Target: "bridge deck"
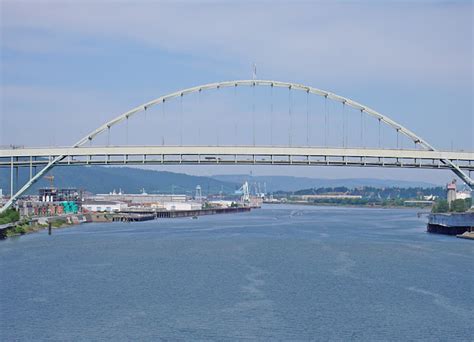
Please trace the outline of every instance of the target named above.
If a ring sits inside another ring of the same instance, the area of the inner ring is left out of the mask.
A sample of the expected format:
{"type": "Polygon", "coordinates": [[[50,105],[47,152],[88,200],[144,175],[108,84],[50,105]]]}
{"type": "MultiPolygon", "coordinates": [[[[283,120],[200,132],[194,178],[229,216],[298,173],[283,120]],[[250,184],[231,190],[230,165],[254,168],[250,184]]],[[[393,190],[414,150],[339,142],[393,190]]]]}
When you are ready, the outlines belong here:
{"type": "Polygon", "coordinates": [[[72,147],[0,149],[0,167],[27,167],[44,165],[57,156],[66,156],[56,165],[101,165],[146,164],[259,164],[282,165],[334,165],[357,166],[407,167],[430,168],[449,168],[441,161],[448,160],[454,162],[461,168],[468,170],[474,170],[474,152],[464,152],[389,149],[339,148],[261,146],[109,146],[107,147],[86,147],[70,148],[72,147]]]}
{"type": "Polygon", "coordinates": [[[155,154],[176,155],[180,154],[185,155],[202,155],[206,154],[233,155],[301,155],[334,156],[373,157],[406,158],[440,159],[461,160],[469,160],[474,161],[474,152],[456,151],[435,151],[400,149],[345,148],[305,147],[255,146],[117,146],[97,147],[80,147],[76,148],[66,147],[0,149],[0,158],[8,157],[45,157],[61,155],[81,156],[96,155],[151,155],[155,154]]]}

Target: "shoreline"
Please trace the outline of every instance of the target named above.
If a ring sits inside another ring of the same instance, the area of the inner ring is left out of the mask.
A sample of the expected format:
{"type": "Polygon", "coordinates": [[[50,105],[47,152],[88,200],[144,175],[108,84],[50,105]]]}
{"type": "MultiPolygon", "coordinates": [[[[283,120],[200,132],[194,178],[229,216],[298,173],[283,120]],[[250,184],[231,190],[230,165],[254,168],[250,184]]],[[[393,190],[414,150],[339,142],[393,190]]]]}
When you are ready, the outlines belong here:
{"type": "Polygon", "coordinates": [[[30,234],[49,229],[50,224],[52,229],[62,229],[86,223],[102,223],[147,221],[170,218],[179,218],[209,215],[232,214],[250,211],[257,208],[251,207],[237,207],[235,208],[221,208],[205,209],[198,211],[194,210],[188,211],[170,211],[165,215],[148,214],[146,219],[133,219],[134,215],[141,215],[137,213],[94,213],[72,214],[62,216],[42,217],[22,220],[12,223],[14,225],[0,231],[0,241],[9,238],[30,234]]]}
{"type": "Polygon", "coordinates": [[[280,204],[298,205],[328,207],[340,207],[357,208],[380,209],[425,209],[427,210],[431,208],[430,206],[404,206],[390,205],[386,206],[376,205],[361,205],[355,204],[321,203],[299,202],[291,201],[286,202],[264,202],[265,205],[282,205],[280,204]]]}
{"type": "Polygon", "coordinates": [[[0,240],[2,240],[13,237],[17,237],[34,233],[49,229],[49,225],[51,225],[51,229],[61,229],[79,225],[83,223],[87,223],[92,221],[83,220],[85,215],[81,214],[73,215],[51,217],[42,217],[30,219],[19,221],[13,226],[5,229],[0,233],[0,240]]]}

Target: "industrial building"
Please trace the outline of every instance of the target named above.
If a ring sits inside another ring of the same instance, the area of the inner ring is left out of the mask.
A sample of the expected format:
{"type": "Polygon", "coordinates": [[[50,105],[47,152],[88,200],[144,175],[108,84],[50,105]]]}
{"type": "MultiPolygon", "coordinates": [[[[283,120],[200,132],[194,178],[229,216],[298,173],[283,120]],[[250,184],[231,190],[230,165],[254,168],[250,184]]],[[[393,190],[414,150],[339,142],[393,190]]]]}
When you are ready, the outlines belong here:
{"type": "Polygon", "coordinates": [[[110,201],[119,201],[128,203],[132,205],[138,204],[136,205],[151,204],[153,203],[158,204],[163,204],[169,202],[178,202],[182,203],[187,201],[191,198],[183,194],[149,194],[145,193],[137,194],[128,194],[112,192],[108,194],[98,194],[93,198],[97,200],[110,201]]]}
{"type": "Polygon", "coordinates": [[[164,204],[164,208],[169,211],[174,211],[193,210],[200,210],[202,209],[202,205],[201,203],[193,202],[167,202],[164,204]]]}
{"type": "Polygon", "coordinates": [[[98,212],[118,212],[128,208],[128,206],[126,203],[118,201],[109,201],[91,200],[87,200],[82,203],[82,207],[83,211],[98,212]]]}
{"type": "Polygon", "coordinates": [[[40,188],[38,192],[40,202],[48,202],[69,201],[73,201],[77,202],[81,200],[81,192],[74,188],[58,188],[51,187],[47,188],[40,188]]]}

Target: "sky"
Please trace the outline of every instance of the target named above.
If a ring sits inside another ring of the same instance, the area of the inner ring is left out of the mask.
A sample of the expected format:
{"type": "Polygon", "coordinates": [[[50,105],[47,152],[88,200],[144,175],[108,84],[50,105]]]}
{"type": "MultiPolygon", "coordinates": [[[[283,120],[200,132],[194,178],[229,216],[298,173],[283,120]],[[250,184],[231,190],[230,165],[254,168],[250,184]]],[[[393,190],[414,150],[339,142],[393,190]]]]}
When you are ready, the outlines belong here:
{"type": "MultiPolygon", "coordinates": [[[[257,78],[300,83],[327,90],[355,100],[380,112],[409,128],[439,149],[473,150],[474,115],[473,110],[473,3],[469,1],[338,1],[40,1],[18,1],[0,0],[0,77],[0,145],[49,146],[70,146],[102,123],[138,105],[173,91],[210,82],[252,78],[252,64],[257,64],[257,78]]],[[[184,132],[186,143],[232,143],[230,136],[235,135],[236,143],[247,144],[252,134],[251,115],[257,114],[257,134],[262,144],[273,138],[269,132],[268,116],[270,97],[274,107],[277,138],[286,139],[288,102],[291,101],[295,117],[294,130],[296,144],[305,142],[305,95],[289,95],[283,91],[269,94],[268,89],[251,91],[247,89],[236,94],[211,92],[172,103],[163,110],[157,108],[146,117],[129,124],[129,144],[176,144],[176,136],[184,132]],[[185,111],[185,128],[178,127],[177,118],[185,111]],[[217,130],[221,136],[210,138],[217,130]]],[[[359,177],[415,179],[443,184],[452,178],[451,173],[438,171],[341,168],[230,167],[186,167],[166,167],[173,171],[204,175],[227,173],[282,174],[323,178],[352,178],[359,177]]],[[[321,99],[311,99],[310,144],[321,145],[323,111],[321,99]]],[[[124,127],[111,132],[115,144],[124,144],[124,127]]],[[[333,106],[331,118],[339,114],[340,108],[333,106]]],[[[374,140],[375,125],[366,136],[374,140]]],[[[359,134],[349,127],[349,133],[359,134]]]]}

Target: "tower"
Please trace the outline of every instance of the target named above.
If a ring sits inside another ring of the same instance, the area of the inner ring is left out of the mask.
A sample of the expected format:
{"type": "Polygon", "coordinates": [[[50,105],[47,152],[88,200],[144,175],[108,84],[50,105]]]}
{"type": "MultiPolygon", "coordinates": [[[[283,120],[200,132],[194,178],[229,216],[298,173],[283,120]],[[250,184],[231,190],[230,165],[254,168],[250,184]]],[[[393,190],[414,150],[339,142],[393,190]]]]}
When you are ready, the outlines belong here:
{"type": "Polygon", "coordinates": [[[202,200],[202,196],[201,187],[200,185],[197,185],[195,191],[195,199],[196,201],[200,201],[202,200]]]}
{"type": "Polygon", "coordinates": [[[454,178],[452,182],[447,184],[447,199],[449,207],[451,208],[451,204],[456,198],[456,181],[454,178]]]}

